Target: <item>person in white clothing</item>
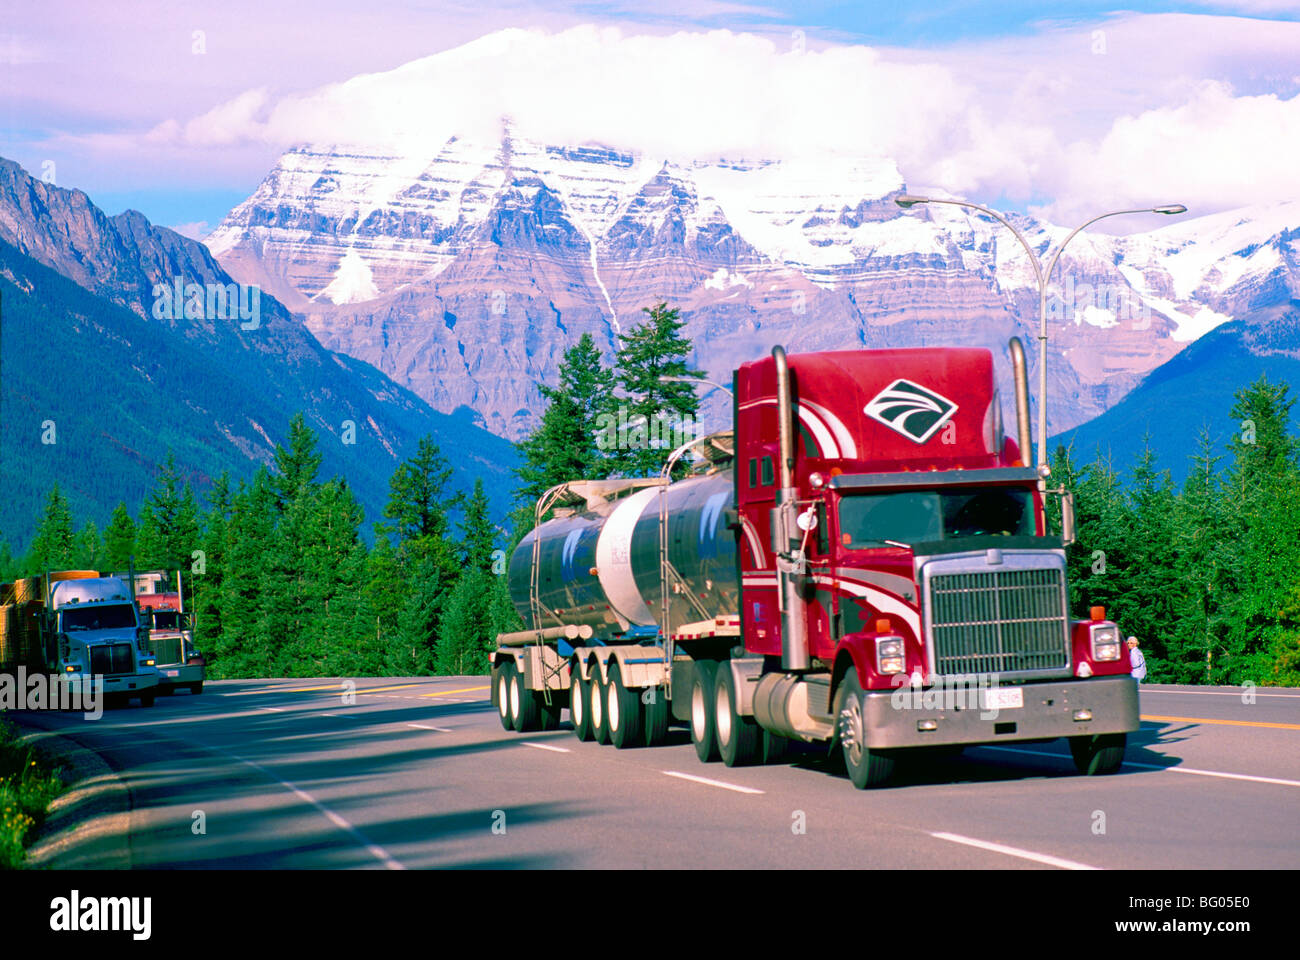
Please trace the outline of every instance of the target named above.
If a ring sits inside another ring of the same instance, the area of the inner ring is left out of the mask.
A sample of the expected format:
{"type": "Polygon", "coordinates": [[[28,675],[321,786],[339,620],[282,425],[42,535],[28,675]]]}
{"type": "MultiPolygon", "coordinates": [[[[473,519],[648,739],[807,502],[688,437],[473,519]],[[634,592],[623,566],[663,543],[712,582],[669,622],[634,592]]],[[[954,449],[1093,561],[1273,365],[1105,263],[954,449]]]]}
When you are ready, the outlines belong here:
{"type": "Polygon", "coordinates": [[[1127,638],[1127,643],[1130,653],[1132,668],[1131,672],[1132,676],[1140,682],[1144,680],[1147,671],[1144,656],[1140,650],[1138,640],[1135,635],[1127,638]]]}

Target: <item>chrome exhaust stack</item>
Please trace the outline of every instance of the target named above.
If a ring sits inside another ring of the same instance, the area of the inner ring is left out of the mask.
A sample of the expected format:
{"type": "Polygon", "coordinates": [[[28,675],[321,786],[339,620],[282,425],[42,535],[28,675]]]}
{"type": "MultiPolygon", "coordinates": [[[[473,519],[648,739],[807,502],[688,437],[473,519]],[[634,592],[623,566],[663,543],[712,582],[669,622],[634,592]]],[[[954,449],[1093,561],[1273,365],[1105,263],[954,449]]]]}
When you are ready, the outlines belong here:
{"type": "Polygon", "coordinates": [[[1032,452],[1026,355],[1022,343],[1018,337],[1012,337],[1009,342],[1014,378],[1017,427],[1017,439],[1020,450],[1020,459],[1026,466],[1030,465],[1032,452]]]}
{"type": "Polygon", "coordinates": [[[784,349],[775,345],[772,355],[776,365],[779,430],[780,487],[772,520],[773,547],[778,572],[782,638],[782,668],[791,671],[807,670],[810,666],[807,627],[806,601],[802,592],[802,578],[806,571],[806,561],[800,550],[801,539],[796,521],[798,492],[794,485],[795,444],[793,403],[791,394],[790,373],[784,349]]]}

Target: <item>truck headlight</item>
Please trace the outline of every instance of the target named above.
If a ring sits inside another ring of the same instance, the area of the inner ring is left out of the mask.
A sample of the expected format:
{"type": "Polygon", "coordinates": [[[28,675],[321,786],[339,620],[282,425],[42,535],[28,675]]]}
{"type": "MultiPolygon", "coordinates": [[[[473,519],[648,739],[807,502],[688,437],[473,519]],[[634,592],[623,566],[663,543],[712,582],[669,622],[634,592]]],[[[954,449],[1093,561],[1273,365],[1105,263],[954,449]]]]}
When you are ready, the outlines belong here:
{"type": "Polygon", "coordinates": [[[876,664],[878,673],[885,675],[899,674],[903,672],[905,659],[903,638],[896,636],[876,637],[876,664]]]}
{"type": "Polygon", "coordinates": [[[1114,661],[1119,660],[1122,647],[1119,639],[1117,626],[1113,624],[1095,624],[1090,627],[1092,658],[1097,661],[1114,661]]]}

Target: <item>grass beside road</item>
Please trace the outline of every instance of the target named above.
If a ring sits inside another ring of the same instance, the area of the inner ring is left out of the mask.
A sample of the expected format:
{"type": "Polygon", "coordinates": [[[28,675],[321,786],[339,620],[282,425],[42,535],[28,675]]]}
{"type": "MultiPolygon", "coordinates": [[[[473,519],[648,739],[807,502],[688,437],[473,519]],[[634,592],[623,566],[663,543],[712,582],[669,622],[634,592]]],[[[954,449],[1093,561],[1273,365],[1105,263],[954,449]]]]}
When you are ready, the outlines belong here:
{"type": "Polygon", "coordinates": [[[46,760],[30,746],[21,742],[19,733],[13,725],[0,719],[0,870],[19,869],[24,862],[26,845],[44,819],[48,805],[62,791],[62,783],[46,760]]]}

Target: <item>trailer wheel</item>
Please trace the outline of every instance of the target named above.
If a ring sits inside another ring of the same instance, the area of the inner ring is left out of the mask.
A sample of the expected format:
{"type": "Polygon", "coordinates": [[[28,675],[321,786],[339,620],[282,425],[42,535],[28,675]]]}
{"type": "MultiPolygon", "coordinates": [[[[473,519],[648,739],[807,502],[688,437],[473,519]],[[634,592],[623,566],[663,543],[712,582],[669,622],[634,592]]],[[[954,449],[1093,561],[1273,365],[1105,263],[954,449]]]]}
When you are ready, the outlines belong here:
{"type": "Polygon", "coordinates": [[[1070,737],[1069,742],[1072,756],[1078,770],[1088,776],[1112,774],[1122,765],[1126,744],[1126,734],[1114,734],[1070,737]]]}
{"type": "Polygon", "coordinates": [[[647,688],[652,696],[648,703],[643,701],[644,743],[649,746],[657,746],[665,741],[669,727],[670,707],[663,687],[647,688]]]}
{"type": "Polygon", "coordinates": [[[538,720],[537,729],[544,731],[553,731],[559,728],[561,721],[562,705],[559,700],[559,691],[551,691],[551,703],[547,705],[543,691],[536,691],[531,693],[536,705],[538,720]]]}
{"type": "Polygon", "coordinates": [[[575,663],[571,671],[570,700],[570,715],[575,734],[580,741],[591,741],[594,737],[590,722],[590,684],[582,679],[580,666],[575,663]]]}
{"type": "Polygon", "coordinates": [[[605,706],[607,697],[606,684],[602,682],[599,665],[593,664],[591,668],[590,693],[588,700],[591,730],[593,738],[597,743],[606,744],[610,742],[605,706]]]}
{"type": "Polygon", "coordinates": [[[503,729],[507,731],[512,730],[512,725],[509,706],[510,675],[514,672],[513,662],[508,660],[496,669],[495,690],[500,721],[503,729]]]}
{"type": "Polygon", "coordinates": [[[620,749],[638,746],[642,743],[644,720],[641,714],[642,705],[637,689],[629,690],[622,681],[621,672],[617,663],[610,663],[610,680],[607,686],[606,711],[608,722],[610,739],[614,746],[620,749]]]}
{"type": "Polygon", "coordinates": [[[691,702],[691,736],[700,762],[713,762],[719,758],[714,710],[716,697],[715,686],[717,665],[715,661],[699,660],[694,662],[692,673],[691,702]]]}
{"type": "Polygon", "coordinates": [[[715,723],[719,753],[725,765],[729,767],[742,766],[751,763],[756,756],[761,729],[753,718],[740,715],[737,708],[739,693],[735,688],[734,674],[727,661],[718,664],[715,680],[715,723]]]}
{"type": "Polygon", "coordinates": [[[525,685],[525,677],[519,670],[511,665],[509,692],[511,725],[516,732],[527,732],[537,729],[539,722],[537,701],[532,692],[525,685]]]}
{"type": "Polygon", "coordinates": [[[893,774],[895,758],[870,749],[865,744],[866,736],[862,707],[864,693],[859,682],[856,667],[850,667],[843,679],[836,696],[837,735],[844,764],[851,781],[859,789],[876,786],[884,782],[893,774]]]}

